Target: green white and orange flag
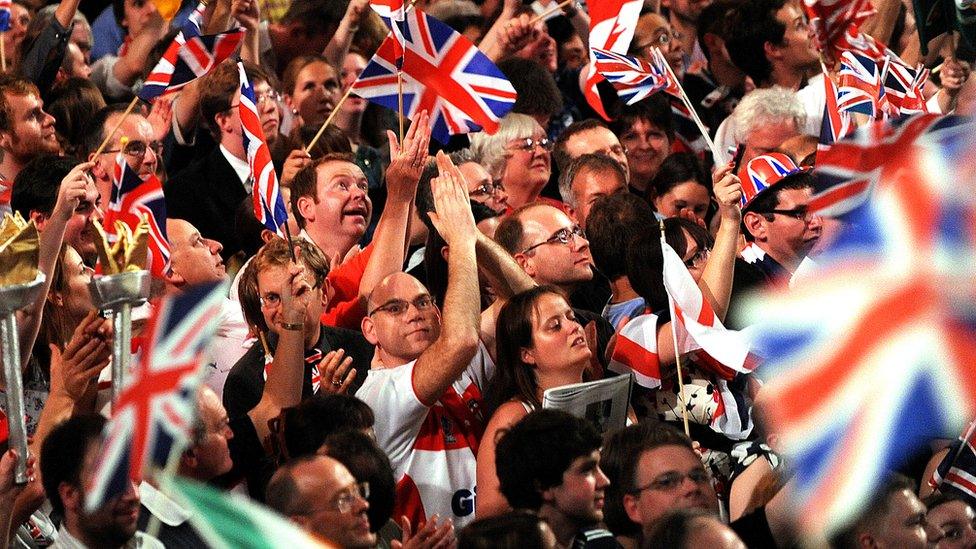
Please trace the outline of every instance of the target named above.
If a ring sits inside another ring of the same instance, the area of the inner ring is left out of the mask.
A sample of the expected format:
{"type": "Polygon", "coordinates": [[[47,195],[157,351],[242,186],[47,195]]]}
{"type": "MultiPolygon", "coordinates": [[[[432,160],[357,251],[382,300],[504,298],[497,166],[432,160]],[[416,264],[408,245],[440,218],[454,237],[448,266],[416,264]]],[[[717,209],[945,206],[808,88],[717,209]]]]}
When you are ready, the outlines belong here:
{"type": "Polygon", "coordinates": [[[171,484],[173,493],[190,512],[190,522],[212,549],[269,549],[281,547],[302,548],[328,548],[332,546],[308,534],[296,524],[266,507],[240,495],[220,491],[200,483],[177,477],[171,484]]]}

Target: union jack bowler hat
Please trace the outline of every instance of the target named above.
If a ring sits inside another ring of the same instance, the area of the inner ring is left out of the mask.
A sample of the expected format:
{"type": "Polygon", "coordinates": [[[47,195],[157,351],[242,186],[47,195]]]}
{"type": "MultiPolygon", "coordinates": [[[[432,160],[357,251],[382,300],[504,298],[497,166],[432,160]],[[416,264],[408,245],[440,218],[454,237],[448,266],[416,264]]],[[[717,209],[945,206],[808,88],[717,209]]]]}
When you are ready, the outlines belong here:
{"type": "Polygon", "coordinates": [[[790,176],[810,171],[810,167],[799,167],[788,155],[781,153],[770,153],[758,156],[749,161],[746,166],[740,169],[739,176],[742,187],[741,209],[745,209],[752,203],[754,199],[766,190],[790,176]]]}

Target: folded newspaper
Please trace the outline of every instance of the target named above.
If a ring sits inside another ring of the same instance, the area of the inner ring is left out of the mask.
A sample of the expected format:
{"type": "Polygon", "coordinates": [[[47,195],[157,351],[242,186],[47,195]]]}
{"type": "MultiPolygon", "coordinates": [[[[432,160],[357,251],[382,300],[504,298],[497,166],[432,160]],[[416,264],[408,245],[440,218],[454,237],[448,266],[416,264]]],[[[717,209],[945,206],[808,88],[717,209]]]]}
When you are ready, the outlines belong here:
{"type": "Polygon", "coordinates": [[[626,426],[626,422],[633,379],[632,374],[617,376],[600,380],[557,387],[545,391],[543,397],[543,408],[561,410],[579,417],[590,419],[601,433],[620,429],[626,426]]]}

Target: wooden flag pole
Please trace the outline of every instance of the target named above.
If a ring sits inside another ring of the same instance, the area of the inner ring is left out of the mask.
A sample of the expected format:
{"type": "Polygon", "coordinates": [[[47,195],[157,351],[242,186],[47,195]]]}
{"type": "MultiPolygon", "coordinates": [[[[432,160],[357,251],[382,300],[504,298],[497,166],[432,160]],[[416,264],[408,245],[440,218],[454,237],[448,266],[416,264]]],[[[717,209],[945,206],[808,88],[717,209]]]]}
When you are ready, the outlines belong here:
{"type": "Polygon", "coordinates": [[[104,150],[121,126],[126,118],[133,110],[138,102],[139,98],[137,95],[132,100],[115,125],[109,133],[105,137],[94,153],[93,158],[97,158],[104,150]]]}
{"type": "Polygon", "coordinates": [[[6,72],[6,60],[4,40],[3,39],[6,31],[2,31],[4,32],[0,32],[0,71],[6,72]]]}
{"type": "Polygon", "coordinates": [[[713,158],[717,160],[720,156],[718,149],[710,137],[707,129],[704,125],[687,95],[680,82],[677,78],[666,59],[657,47],[655,50],[662,61],[668,72],[678,88],[683,102],[690,112],[691,116],[698,127],[712,154],[713,158]]]}
{"type": "Polygon", "coordinates": [[[549,16],[554,13],[561,10],[565,7],[572,3],[575,0],[565,0],[553,7],[543,13],[538,15],[530,21],[529,25],[531,26],[534,25],[540,21],[545,20],[549,16]]]}
{"type": "MultiPolygon", "coordinates": [[[[680,361],[680,352],[677,339],[675,309],[673,300],[669,292],[668,295],[668,300],[670,316],[671,332],[672,337],[679,390],[679,404],[681,409],[684,429],[686,436],[691,437],[690,433],[687,402],[685,395],[685,386],[683,382],[683,376],[680,361]]],[[[663,251],[663,245],[666,245],[664,221],[662,219],[660,226],[662,249],[663,251]]]]}
{"type": "Polygon", "coordinates": [[[398,116],[399,130],[398,137],[400,146],[403,147],[404,129],[403,95],[403,86],[402,71],[398,68],[397,71],[398,101],[398,116]]]}
{"type": "Polygon", "coordinates": [[[339,101],[334,107],[331,113],[323,123],[311,142],[305,147],[304,151],[308,154],[320,138],[326,128],[334,119],[338,113],[340,108],[352,91],[353,87],[351,84],[339,101]]]}

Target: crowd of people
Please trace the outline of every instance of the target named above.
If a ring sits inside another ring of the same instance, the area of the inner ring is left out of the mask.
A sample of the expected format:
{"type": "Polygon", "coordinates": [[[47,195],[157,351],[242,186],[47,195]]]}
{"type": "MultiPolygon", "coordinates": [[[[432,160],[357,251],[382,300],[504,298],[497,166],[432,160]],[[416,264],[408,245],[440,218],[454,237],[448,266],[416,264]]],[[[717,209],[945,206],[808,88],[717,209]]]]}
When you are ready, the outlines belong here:
{"type": "MultiPolygon", "coordinates": [[[[153,296],[178,293],[203,282],[228,284],[188,446],[179,457],[178,475],[245,494],[328,544],[355,548],[774,547],[800,543],[789,481],[795,472],[762,422],[762,386],[758,375],[724,370],[700,351],[683,355],[676,346],[663,273],[662,236],[680,257],[716,315],[728,328],[744,328],[740,312],[747,297],[807,275],[838,226],[809,209],[825,97],[821,57],[801,6],[791,0],[645,0],[627,54],[647,60],[660,48],[716,143],[714,156],[664,92],[625,106],[606,82],[598,86],[608,122],[587,101],[589,15],[585,5],[573,1],[540,18],[556,2],[417,0],[411,4],[475,42],[509,79],[519,95],[495,132],[453,136],[447,144],[430,139],[437,112],[418,111],[401,135],[396,113],[347,92],[389,32],[367,0],[212,0],[204,13],[202,32],[245,31],[239,53],[181,89],[127,112],[127,105],[196,4],[185,0],[171,21],[153,1],[13,0],[10,30],[2,33],[6,72],[0,75],[0,211],[18,212],[38,226],[45,291],[18,315],[32,482],[13,483],[14,451],[0,458],[0,523],[6,523],[3,547],[205,547],[188,509],[150,477],[94,512],[84,504],[111,401],[112,324],[94,308],[87,284],[96,273],[98,224],[110,206],[117,158],[142,177],[154,175],[162,182],[170,260],[164,277],[153,279],[153,296]],[[613,359],[624,326],[650,313],[657,385],[634,384],[626,427],[601,433],[591,421],[542,407],[545,390],[630,373],[613,359]],[[287,209],[290,241],[269,230],[254,216],[251,170],[242,133],[238,58],[243,62],[287,209]],[[316,146],[305,148],[332,114],[316,146]]],[[[834,547],[976,547],[976,513],[969,503],[926,486],[947,442],[934,440],[931,448],[891,476],[869,505],[830,540],[834,547]]],[[[967,63],[943,40],[941,68],[924,89],[931,112],[969,114],[976,100],[967,63]]],[[[876,11],[861,28],[908,60],[920,56],[911,1],[874,0],[876,11]]],[[[132,316],[136,346],[152,307],[143,305],[132,316]]]]}

